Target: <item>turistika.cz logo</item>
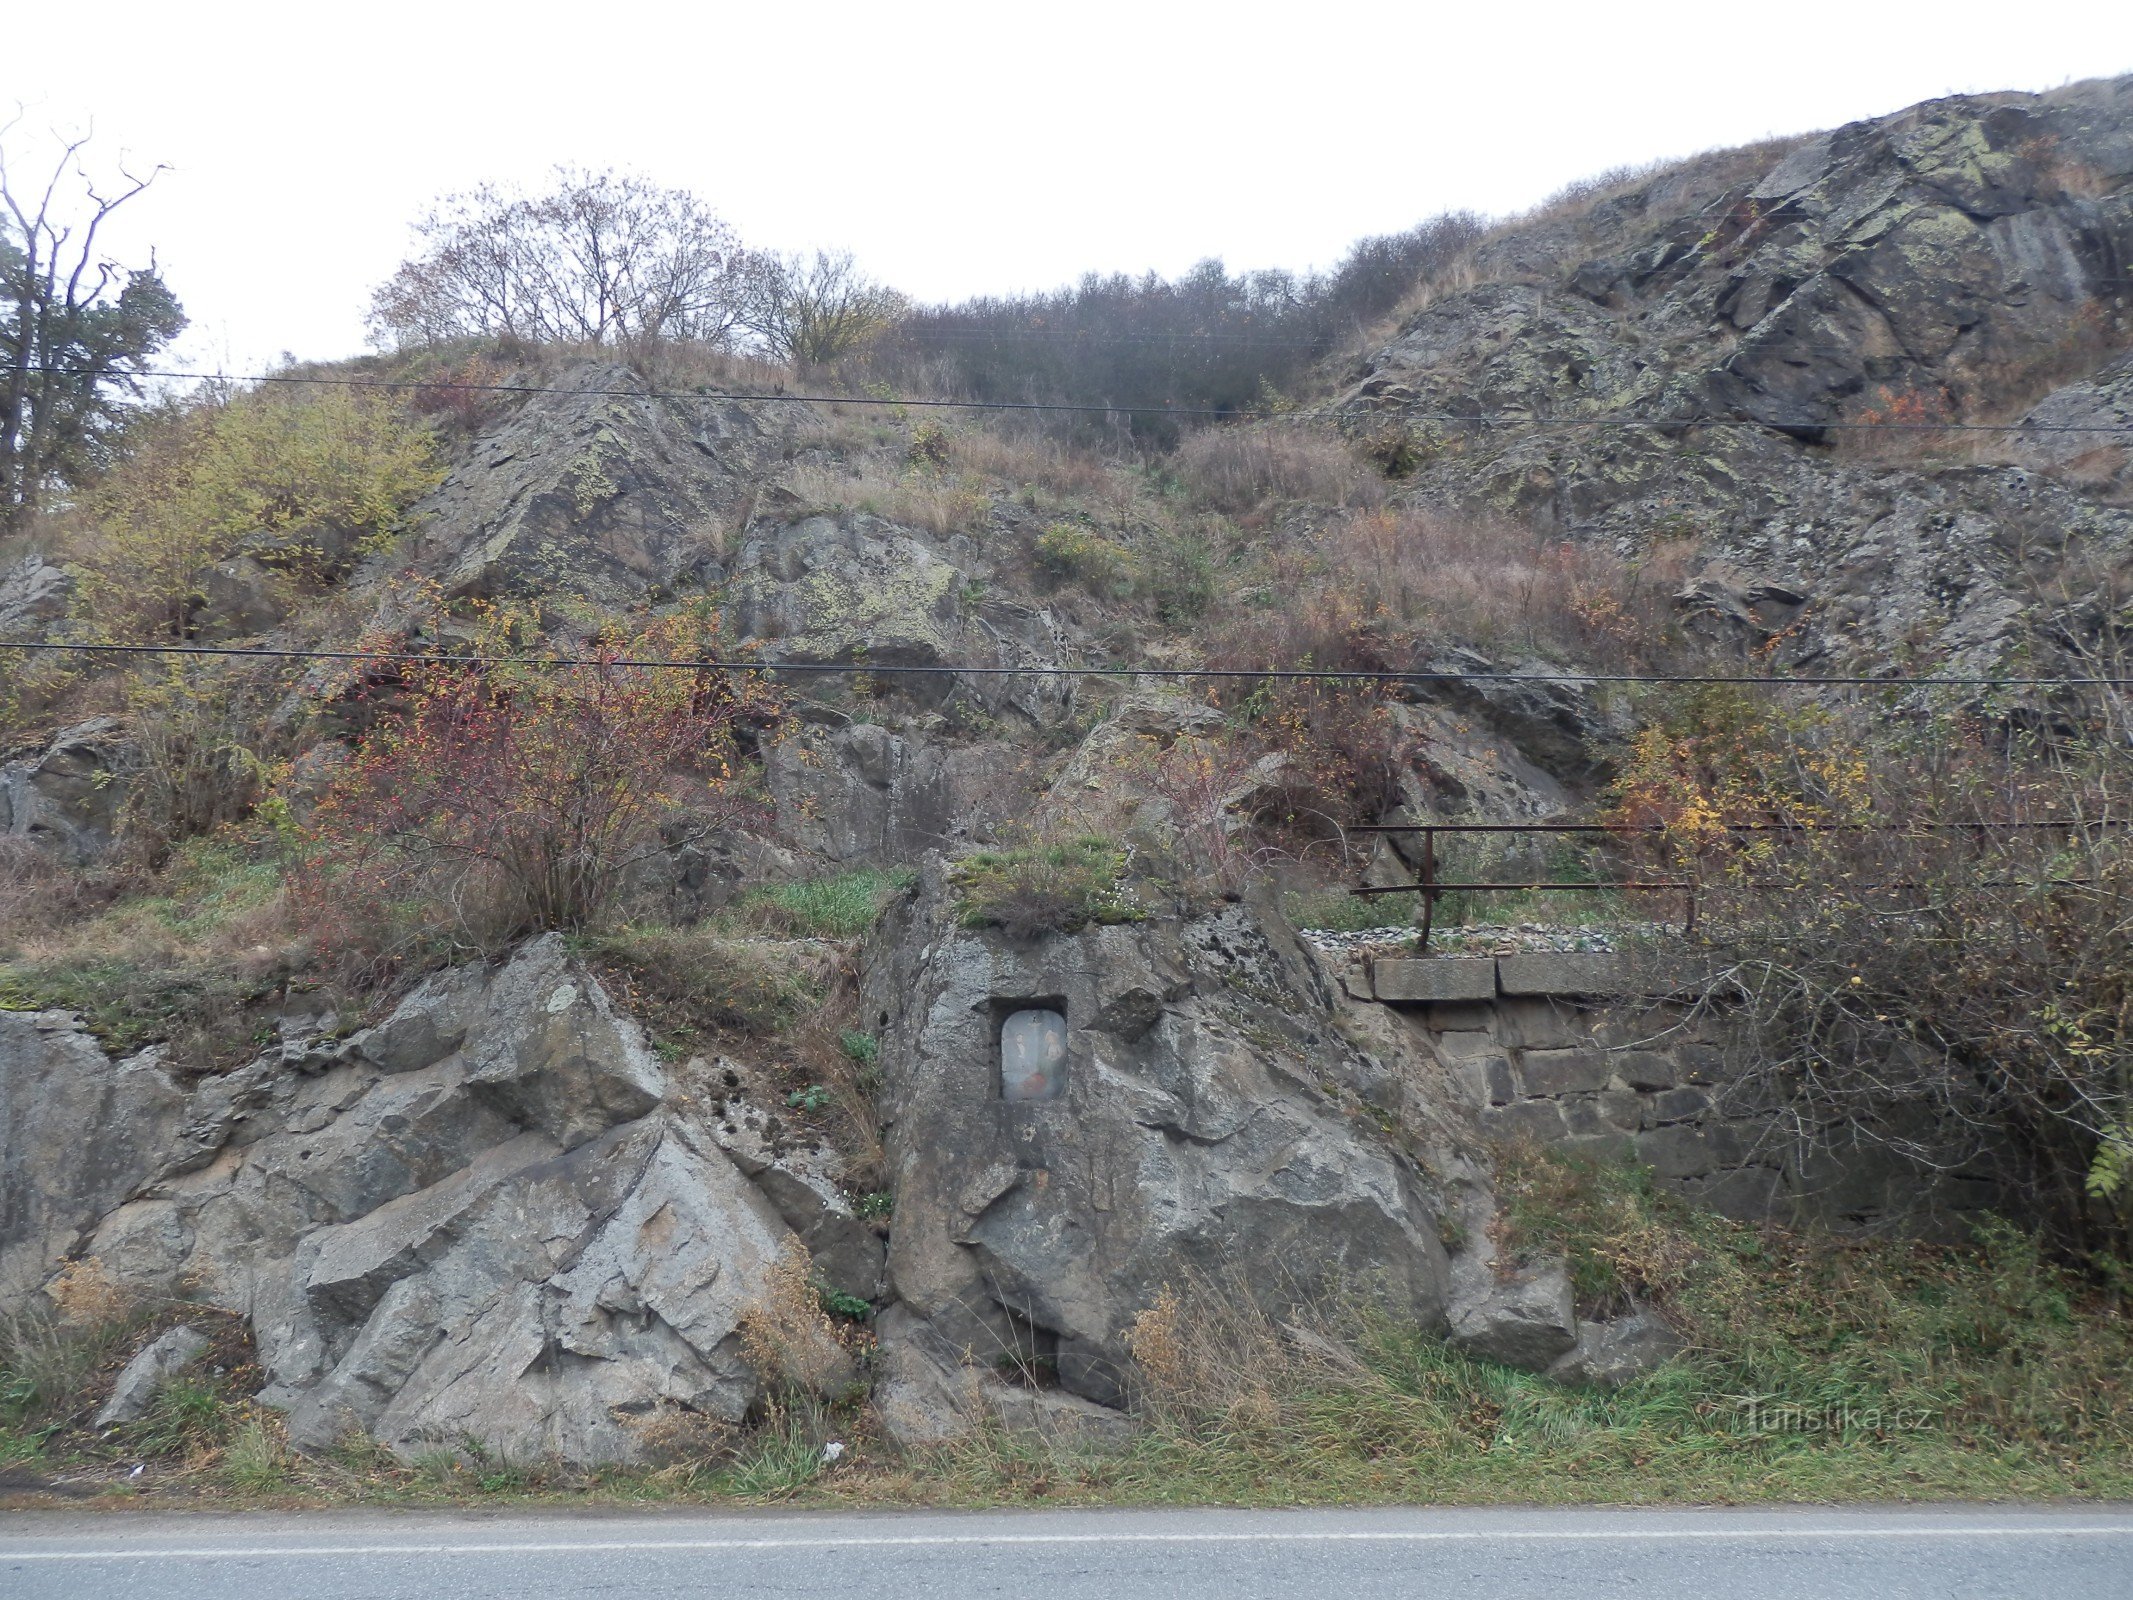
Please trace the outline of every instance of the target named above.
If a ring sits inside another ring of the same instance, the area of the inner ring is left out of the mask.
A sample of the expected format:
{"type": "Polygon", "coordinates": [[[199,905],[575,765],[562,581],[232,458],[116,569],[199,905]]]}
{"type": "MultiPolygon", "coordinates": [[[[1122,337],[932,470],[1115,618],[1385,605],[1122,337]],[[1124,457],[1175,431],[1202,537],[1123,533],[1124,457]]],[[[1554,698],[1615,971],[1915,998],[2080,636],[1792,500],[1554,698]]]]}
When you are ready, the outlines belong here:
{"type": "Polygon", "coordinates": [[[1760,1434],[1803,1433],[1885,1433],[1929,1430],[1937,1426],[1940,1413],[1930,1408],[1892,1407],[1812,1406],[1774,1401],[1771,1397],[1754,1396],[1738,1402],[1735,1419],[1737,1431],[1760,1434]]]}

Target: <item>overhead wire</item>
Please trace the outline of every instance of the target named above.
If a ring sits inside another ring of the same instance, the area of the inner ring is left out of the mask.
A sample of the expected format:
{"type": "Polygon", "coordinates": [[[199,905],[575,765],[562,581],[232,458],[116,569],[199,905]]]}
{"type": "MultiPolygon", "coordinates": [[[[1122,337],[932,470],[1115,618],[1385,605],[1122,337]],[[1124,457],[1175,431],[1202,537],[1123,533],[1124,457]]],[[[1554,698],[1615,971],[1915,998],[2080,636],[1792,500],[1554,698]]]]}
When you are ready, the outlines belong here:
{"type": "Polygon", "coordinates": [[[933,663],[768,661],[753,659],[607,656],[488,656],[407,650],[328,650],[315,648],[116,643],[0,639],[0,651],[316,660],[482,667],[529,666],[901,677],[1161,678],[1174,680],[1544,684],[1639,685],[1723,685],[1801,688],[2044,687],[2133,687],[2133,676],[1939,674],[1899,676],[1854,675],[1690,674],[1366,669],[1181,667],[1138,664],[1036,666],[933,663]]]}
{"type": "MultiPolygon", "coordinates": [[[[646,400],[837,406],[1067,414],[1213,418],[1223,420],[1309,422],[1372,419],[1483,427],[1641,429],[1738,428],[1772,432],[1815,431],[1902,433],[2025,433],[2100,435],[2133,434],[2133,421],[2106,423],[1892,421],[1802,418],[1791,421],[1719,416],[1571,416],[1476,412],[1422,412],[1394,406],[1276,411],[1263,408],[1074,402],[974,400],[903,396],[863,396],[765,391],[659,390],[636,386],[569,385],[462,381],[450,378],[398,379],[284,374],[236,374],[169,369],[134,369],[123,376],[218,383],[302,385],[372,390],[620,397],[646,400]]],[[[79,370],[40,364],[0,363],[0,370],[79,375],[79,370]]]]}

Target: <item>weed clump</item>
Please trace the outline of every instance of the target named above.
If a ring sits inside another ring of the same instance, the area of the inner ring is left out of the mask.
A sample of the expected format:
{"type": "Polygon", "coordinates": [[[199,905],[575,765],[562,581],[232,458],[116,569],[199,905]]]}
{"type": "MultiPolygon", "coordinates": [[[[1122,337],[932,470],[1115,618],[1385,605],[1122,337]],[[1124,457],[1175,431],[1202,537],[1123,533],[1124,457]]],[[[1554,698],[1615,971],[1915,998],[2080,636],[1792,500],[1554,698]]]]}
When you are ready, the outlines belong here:
{"type": "Polygon", "coordinates": [[[786,937],[801,938],[852,939],[869,932],[894,894],[913,879],[909,869],[890,871],[863,869],[824,878],[773,885],[749,892],[736,907],[739,918],[786,937]]]}
{"type": "Polygon", "coordinates": [[[1101,835],[1087,835],[1068,840],[977,852],[957,863],[952,876],[961,925],[971,928],[998,927],[1017,939],[1076,932],[1092,924],[1111,925],[1141,920],[1146,915],[1125,881],[1131,864],[1126,848],[1101,835]]]}

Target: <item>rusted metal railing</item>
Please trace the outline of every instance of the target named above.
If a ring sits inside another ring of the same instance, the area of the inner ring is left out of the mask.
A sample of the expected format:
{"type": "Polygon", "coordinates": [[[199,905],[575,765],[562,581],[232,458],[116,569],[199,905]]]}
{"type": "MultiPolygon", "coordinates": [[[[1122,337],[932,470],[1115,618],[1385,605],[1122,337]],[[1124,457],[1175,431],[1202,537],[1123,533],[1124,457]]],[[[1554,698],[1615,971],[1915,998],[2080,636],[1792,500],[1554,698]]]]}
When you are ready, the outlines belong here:
{"type": "MultiPolygon", "coordinates": [[[[1362,825],[1347,831],[1358,834],[1422,836],[1416,882],[1354,888],[1349,893],[1362,898],[1419,892],[1424,897],[1417,948],[1427,951],[1440,897],[1456,893],[1579,892],[1667,892],[1683,894],[1683,932],[1694,933],[1700,880],[1694,877],[1594,880],[1452,881],[1436,877],[1439,834],[1518,835],[1663,835],[1669,831],[1664,824],[1617,824],[1582,822],[1473,822],[1362,825]]],[[[1712,825],[1710,831],[1725,834],[1812,832],[1875,833],[1955,832],[1982,836],[1998,832],[2061,830],[2126,826],[2132,819],[2059,819],[2019,822],[1885,824],[1750,822],[1712,825]]],[[[2052,887],[2092,884],[2092,879],[2050,879],[2042,881],[2052,887]]],[[[1900,882],[1854,884],[1862,890],[1905,886],[1900,882]]],[[[2025,887],[2024,882],[1991,880],[1985,887],[2025,887]]]]}

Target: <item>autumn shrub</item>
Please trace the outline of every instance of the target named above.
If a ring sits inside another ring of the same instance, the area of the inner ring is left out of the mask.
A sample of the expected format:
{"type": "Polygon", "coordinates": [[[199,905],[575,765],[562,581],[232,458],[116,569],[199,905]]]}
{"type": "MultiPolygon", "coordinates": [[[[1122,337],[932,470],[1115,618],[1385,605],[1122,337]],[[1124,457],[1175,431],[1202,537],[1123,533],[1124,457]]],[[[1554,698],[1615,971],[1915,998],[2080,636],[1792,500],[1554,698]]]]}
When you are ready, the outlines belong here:
{"type": "Polygon", "coordinates": [[[1805,1141],[1875,1141],[1926,1170],[1949,1171],[1993,1186],[2021,1211],[2089,1250],[2124,1251],[2133,1214],[2133,969],[2123,955],[2133,934],[2133,767],[2119,742],[2090,734],[2022,735],[1976,712],[1890,717],[1764,704],[1720,685],[1681,692],[1653,706],[1614,789],[1614,816],[1652,831],[1634,838],[1662,870],[1692,879],[1715,972],[1696,1001],[1726,1008],[1736,1095],[1789,1107],[1805,1141]]]}
{"type": "Polygon", "coordinates": [[[1388,685],[1368,675],[1408,666],[1396,645],[1348,592],[1324,589],[1297,597],[1283,606],[1227,616],[1208,652],[1209,667],[1242,672],[1270,668],[1288,672],[1358,674],[1353,677],[1241,677],[1218,681],[1216,695],[1237,724],[1263,747],[1286,757],[1293,772],[1308,775],[1312,785],[1310,808],[1334,825],[1373,820],[1395,799],[1396,778],[1388,685]]]}
{"type": "Polygon", "coordinates": [[[89,497],[93,530],[80,552],[82,614],[113,639],[184,638],[192,633],[207,568],[242,551],[290,586],[331,579],[359,555],[382,546],[401,530],[408,507],[441,478],[426,431],[406,419],[392,400],[369,392],[325,385],[248,392],[182,406],[138,430],[136,447],[89,497]]]}
{"type": "Polygon", "coordinates": [[[506,391],[512,382],[512,369],[494,356],[476,352],[410,391],[409,408],[415,415],[431,419],[462,435],[471,436],[499,415],[515,396],[506,391]]]}
{"type": "Polygon", "coordinates": [[[1284,851],[1267,837],[1266,823],[1283,823],[1291,795],[1283,780],[1287,772],[1254,742],[1232,733],[1182,734],[1167,744],[1145,736],[1131,763],[1137,782],[1164,805],[1181,868],[1201,885],[1217,893],[1234,895],[1284,851]]]}
{"type": "Polygon", "coordinates": [[[1301,501],[1319,505],[1348,505],[1374,498],[1374,482],[1345,441],[1330,431],[1270,424],[1208,429],[1186,437],[1173,458],[1178,476],[1197,499],[1214,509],[1237,516],[1283,502],[1301,501]]]}
{"type": "Polygon", "coordinates": [[[512,650],[513,619],[493,614],[471,651],[489,664],[410,662],[401,667],[397,711],[379,720],[321,797],[308,827],[297,893],[323,927],[359,910],[378,937],[397,923],[445,930],[483,946],[538,928],[576,930],[596,925],[613,910],[631,872],[651,858],[736,825],[755,805],[743,771],[743,745],[777,715],[766,691],[734,674],[625,665],[629,659],[702,659],[717,655],[716,622],[694,611],[657,620],[629,634],[573,649],[567,661],[545,646],[512,650]]]}
{"type": "Polygon", "coordinates": [[[270,715],[287,693],[294,674],[287,663],[183,659],[171,656],[131,677],[125,687],[126,726],[139,755],[121,810],[121,828],[129,844],[157,863],[172,846],[247,817],[276,776],[278,763],[287,757],[288,728],[270,715]]]}

